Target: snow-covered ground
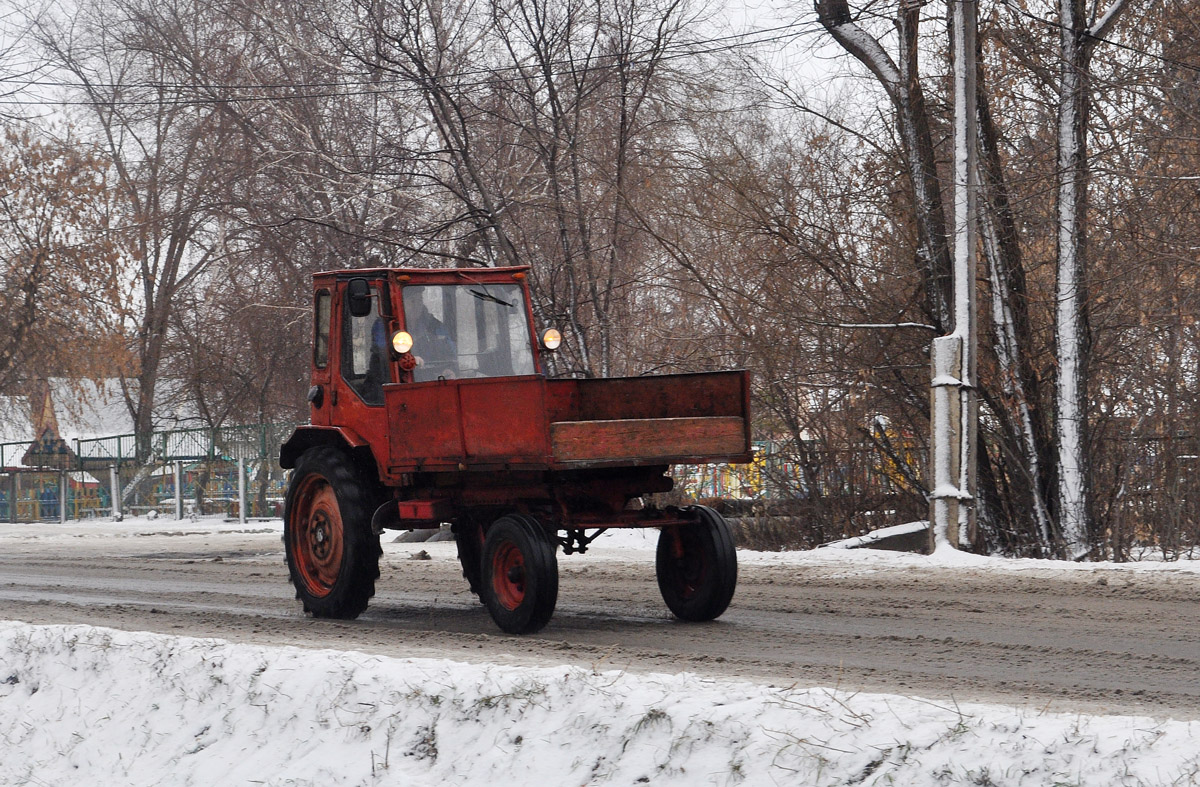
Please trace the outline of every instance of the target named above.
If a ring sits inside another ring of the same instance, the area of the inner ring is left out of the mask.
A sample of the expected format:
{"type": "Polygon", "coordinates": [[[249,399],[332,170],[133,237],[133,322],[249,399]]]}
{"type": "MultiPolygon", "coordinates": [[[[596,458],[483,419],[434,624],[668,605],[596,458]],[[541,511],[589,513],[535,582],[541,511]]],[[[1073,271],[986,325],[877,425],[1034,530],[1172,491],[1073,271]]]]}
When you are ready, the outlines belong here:
{"type": "Polygon", "coordinates": [[[832,688],[766,686],[681,675],[638,676],[566,666],[540,669],[470,665],[442,660],[392,659],[355,653],[259,647],[80,626],[0,625],[0,736],[5,742],[0,784],[234,785],[238,784],[479,785],[500,781],[517,784],[822,785],[849,784],[948,785],[1184,785],[1200,781],[1199,722],[1046,714],[987,705],[955,706],[899,696],[852,694],[832,688]]]}
{"type": "MultiPolygon", "coordinates": [[[[1200,722],[1113,716],[1042,713],[1038,709],[931,701],[913,697],[848,692],[835,687],[765,685],[689,675],[639,675],[569,666],[530,668],[268,647],[87,627],[0,623],[0,784],[201,785],[477,785],[498,782],[547,785],[1084,785],[1200,785],[1200,722]]],[[[1000,560],[944,551],[930,557],[858,550],[819,550],[807,554],[741,553],[746,563],[836,563],[854,574],[902,564],[963,564],[982,571],[1200,571],[1199,561],[1092,564],[1000,560]]],[[[160,519],[39,526],[40,538],[131,537],[150,532],[230,532],[238,524],[160,519]]],[[[628,559],[630,551],[653,548],[652,534],[620,533],[596,542],[592,559],[628,559]]],[[[250,528],[278,528],[278,523],[251,523],[250,528]]]]}

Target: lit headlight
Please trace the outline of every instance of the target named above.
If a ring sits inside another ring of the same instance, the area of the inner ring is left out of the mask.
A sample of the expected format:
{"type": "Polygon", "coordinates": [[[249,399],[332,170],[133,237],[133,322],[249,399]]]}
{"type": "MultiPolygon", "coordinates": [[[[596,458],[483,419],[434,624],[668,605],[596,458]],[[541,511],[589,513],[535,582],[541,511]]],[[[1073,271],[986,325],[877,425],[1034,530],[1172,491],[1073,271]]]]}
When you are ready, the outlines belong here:
{"type": "Polygon", "coordinates": [[[544,348],[551,351],[555,350],[562,344],[562,335],[557,329],[551,328],[545,331],[542,337],[542,343],[544,348]]]}
{"type": "Polygon", "coordinates": [[[410,351],[413,346],[413,338],[407,331],[396,331],[391,338],[391,344],[394,351],[398,354],[402,355],[410,351]]]}

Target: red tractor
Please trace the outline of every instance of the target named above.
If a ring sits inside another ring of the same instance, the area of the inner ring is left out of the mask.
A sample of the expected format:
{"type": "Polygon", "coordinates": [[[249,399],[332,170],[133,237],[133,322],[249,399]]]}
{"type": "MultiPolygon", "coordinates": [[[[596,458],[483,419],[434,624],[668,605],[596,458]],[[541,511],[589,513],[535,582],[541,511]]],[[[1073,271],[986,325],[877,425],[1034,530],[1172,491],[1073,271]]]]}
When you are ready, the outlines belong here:
{"type": "Polygon", "coordinates": [[[374,269],[319,273],[314,278],[314,326],[309,425],[298,428],[281,449],[280,465],[293,470],[286,499],[284,540],[290,576],[305,610],[317,617],[353,619],[366,609],[379,575],[380,536],[385,529],[453,528],[464,575],[499,627],[509,633],[533,633],[548,624],[558,593],[557,549],[582,553],[599,534],[610,528],[659,528],[656,575],[666,606],[683,621],[708,621],[724,613],[735,591],[737,564],[731,529],[717,512],[702,506],[656,508],[642,505],[641,496],[671,490],[670,464],[750,461],[749,379],[745,371],[602,379],[546,379],[540,358],[562,340],[552,328],[537,340],[524,267],[454,270],[374,269]]]}

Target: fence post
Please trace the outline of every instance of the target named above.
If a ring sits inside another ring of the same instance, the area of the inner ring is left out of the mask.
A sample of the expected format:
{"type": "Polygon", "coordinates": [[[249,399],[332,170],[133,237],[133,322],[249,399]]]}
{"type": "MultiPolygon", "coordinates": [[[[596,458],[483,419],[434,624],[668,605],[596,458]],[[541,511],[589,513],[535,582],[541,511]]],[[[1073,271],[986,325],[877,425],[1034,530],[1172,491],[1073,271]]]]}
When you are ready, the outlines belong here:
{"type": "Polygon", "coordinates": [[[239,512],[239,522],[244,525],[247,521],[246,508],[247,503],[246,494],[245,471],[245,462],[244,457],[239,456],[237,461],[239,512]]]}
{"type": "Polygon", "coordinates": [[[59,484],[59,523],[64,525],[67,520],[67,502],[68,480],[67,471],[60,469],[59,484]]]}
{"type": "Polygon", "coordinates": [[[9,474],[9,523],[14,525],[17,521],[17,473],[14,471],[9,474]]]}
{"type": "MultiPolygon", "coordinates": [[[[120,521],[124,518],[121,509],[121,500],[122,492],[120,485],[118,465],[111,465],[110,470],[112,517],[114,521],[120,521]]],[[[120,452],[118,446],[118,456],[120,452]]]]}
{"type": "Polygon", "coordinates": [[[174,463],[174,490],[175,520],[183,520],[182,474],[182,461],[177,459],[174,463]]]}

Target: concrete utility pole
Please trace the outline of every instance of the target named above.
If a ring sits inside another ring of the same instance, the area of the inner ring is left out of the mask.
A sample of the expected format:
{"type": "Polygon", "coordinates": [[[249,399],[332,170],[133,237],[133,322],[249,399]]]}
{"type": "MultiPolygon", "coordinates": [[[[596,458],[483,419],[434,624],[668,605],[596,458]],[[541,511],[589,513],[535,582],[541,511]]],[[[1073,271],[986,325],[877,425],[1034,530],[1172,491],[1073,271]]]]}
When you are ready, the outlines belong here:
{"type": "Polygon", "coordinates": [[[931,441],[933,489],[930,499],[931,539],[946,539],[954,547],[969,546],[975,537],[977,492],[976,473],[978,406],[977,394],[977,349],[975,281],[977,236],[976,231],[976,48],[977,0],[951,0],[951,31],[954,73],[954,160],[953,259],[954,327],[951,334],[934,339],[931,349],[931,441]]]}

